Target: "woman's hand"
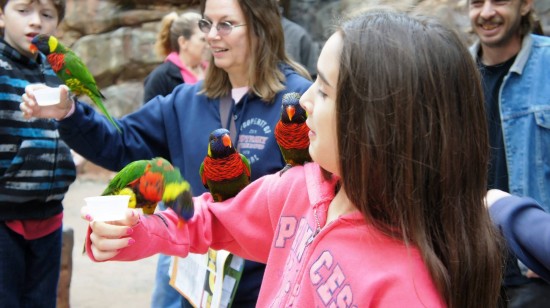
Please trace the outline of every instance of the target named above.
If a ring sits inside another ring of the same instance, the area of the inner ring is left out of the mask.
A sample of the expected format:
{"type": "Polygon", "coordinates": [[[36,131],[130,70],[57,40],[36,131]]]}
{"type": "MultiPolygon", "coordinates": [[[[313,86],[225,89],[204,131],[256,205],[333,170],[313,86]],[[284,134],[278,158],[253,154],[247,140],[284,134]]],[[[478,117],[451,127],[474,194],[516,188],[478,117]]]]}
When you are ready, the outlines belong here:
{"type": "Polygon", "coordinates": [[[487,192],[486,197],[485,199],[487,208],[491,207],[494,203],[502,198],[509,196],[510,196],[510,194],[506,192],[496,189],[492,189],[487,192]]]}
{"type": "Polygon", "coordinates": [[[131,245],[135,242],[130,236],[133,232],[132,227],[136,225],[139,221],[139,216],[138,211],[131,209],[127,209],[125,219],[116,221],[104,222],[94,221],[92,216],[89,214],[87,206],[84,206],[81,210],[81,217],[90,222],[89,225],[92,231],[90,235],[91,245],[91,250],[94,257],[97,261],[104,261],[112,258],[118,254],[120,250],[131,245]]]}
{"type": "Polygon", "coordinates": [[[38,105],[34,93],[34,91],[39,89],[48,88],[45,84],[32,84],[25,87],[25,92],[22,96],[22,103],[19,105],[25,119],[29,119],[33,117],[42,118],[53,118],[59,120],[61,120],[66,117],[73,107],[75,103],[70,94],[68,87],[64,85],[59,85],[60,93],[60,101],[58,104],[43,106],[38,105]]]}

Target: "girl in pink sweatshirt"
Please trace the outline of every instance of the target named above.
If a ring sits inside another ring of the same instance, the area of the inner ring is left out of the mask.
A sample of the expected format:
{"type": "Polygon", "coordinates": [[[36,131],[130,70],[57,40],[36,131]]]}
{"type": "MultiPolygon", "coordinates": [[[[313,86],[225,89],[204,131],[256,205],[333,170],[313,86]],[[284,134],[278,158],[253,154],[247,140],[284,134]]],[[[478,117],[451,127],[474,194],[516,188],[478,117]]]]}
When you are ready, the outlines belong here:
{"type": "Polygon", "coordinates": [[[125,220],[109,223],[95,222],[83,207],[82,215],[90,222],[87,250],[89,257],[95,261],[116,260],[136,260],[159,253],[185,257],[190,252],[205,253],[209,247],[228,250],[242,257],[268,264],[257,304],[262,307],[496,307],[503,263],[498,238],[483,203],[488,154],[487,136],[481,89],[476,67],[459,37],[453,32],[432,19],[416,17],[386,9],[370,10],[345,22],[326,42],[319,59],[317,80],[299,101],[307,111],[310,142],[309,150],[314,162],[256,180],[234,198],[217,204],[208,193],[195,198],[195,216],[182,227],[177,228],[178,218],[172,210],[145,217],[130,209],[125,220]]]}

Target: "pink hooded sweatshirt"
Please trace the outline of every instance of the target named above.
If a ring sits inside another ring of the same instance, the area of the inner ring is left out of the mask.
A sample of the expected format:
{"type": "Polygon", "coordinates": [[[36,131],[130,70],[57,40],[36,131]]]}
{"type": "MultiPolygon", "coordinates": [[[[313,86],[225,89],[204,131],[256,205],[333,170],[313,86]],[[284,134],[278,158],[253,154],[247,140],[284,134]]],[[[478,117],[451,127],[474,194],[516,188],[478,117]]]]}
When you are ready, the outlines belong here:
{"type": "MultiPolygon", "coordinates": [[[[445,307],[444,302],[437,291],[416,247],[404,244],[383,234],[366,222],[358,211],[343,215],[326,225],[328,207],[335,194],[336,180],[325,180],[317,164],[309,163],[304,166],[293,167],[281,176],[277,173],[265,176],[248,185],[237,197],[216,204],[208,193],[194,199],[195,205],[195,216],[178,229],[178,218],[173,211],[165,211],[159,214],[141,217],[131,236],[136,242],[123,250],[111,260],[136,260],[160,253],[185,257],[189,252],[206,253],[208,248],[224,249],[244,258],[267,264],[258,302],[258,307],[445,307]]],[[[94,260],[90,246],[88,229],[87,248],[89,257],[94,260]]]]}

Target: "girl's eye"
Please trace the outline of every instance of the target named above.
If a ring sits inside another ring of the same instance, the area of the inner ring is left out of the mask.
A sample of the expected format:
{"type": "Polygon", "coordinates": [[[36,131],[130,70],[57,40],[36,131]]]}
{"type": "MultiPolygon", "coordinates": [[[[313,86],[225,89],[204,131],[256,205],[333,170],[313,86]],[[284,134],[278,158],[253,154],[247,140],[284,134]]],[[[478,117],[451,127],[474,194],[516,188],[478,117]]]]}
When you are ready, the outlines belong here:
{"type": "Polygon", "coordinates": [[[314,82],[315,87],[316,85],[317,94],[323,98],[327,97],[327,94],[323,91],[322,86],[322,80],[321,80],[318,75],[314,82]]]}

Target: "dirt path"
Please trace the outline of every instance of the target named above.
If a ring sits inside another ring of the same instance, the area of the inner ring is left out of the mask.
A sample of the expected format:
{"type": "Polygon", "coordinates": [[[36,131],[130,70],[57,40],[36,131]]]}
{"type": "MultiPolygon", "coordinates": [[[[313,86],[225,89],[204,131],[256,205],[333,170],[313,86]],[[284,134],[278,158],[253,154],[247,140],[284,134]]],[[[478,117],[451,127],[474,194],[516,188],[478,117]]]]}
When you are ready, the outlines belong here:
{"type": "Polygon", "coordinates": [[[64,226],[74,229],[73,268],[70,292],[70,301],[71,307],[80,308],[128,307],[139,308],[149,307],[157,260],[157,256],[133,262],[116,262],[94,263],[81,254],[85,234],[87,226],[86,222],[80,218],[80,209],[84,204],[84,197],[99,195],[108,183],[103,180],[79,180],[72,184],[65,198],[64,226]]]}

